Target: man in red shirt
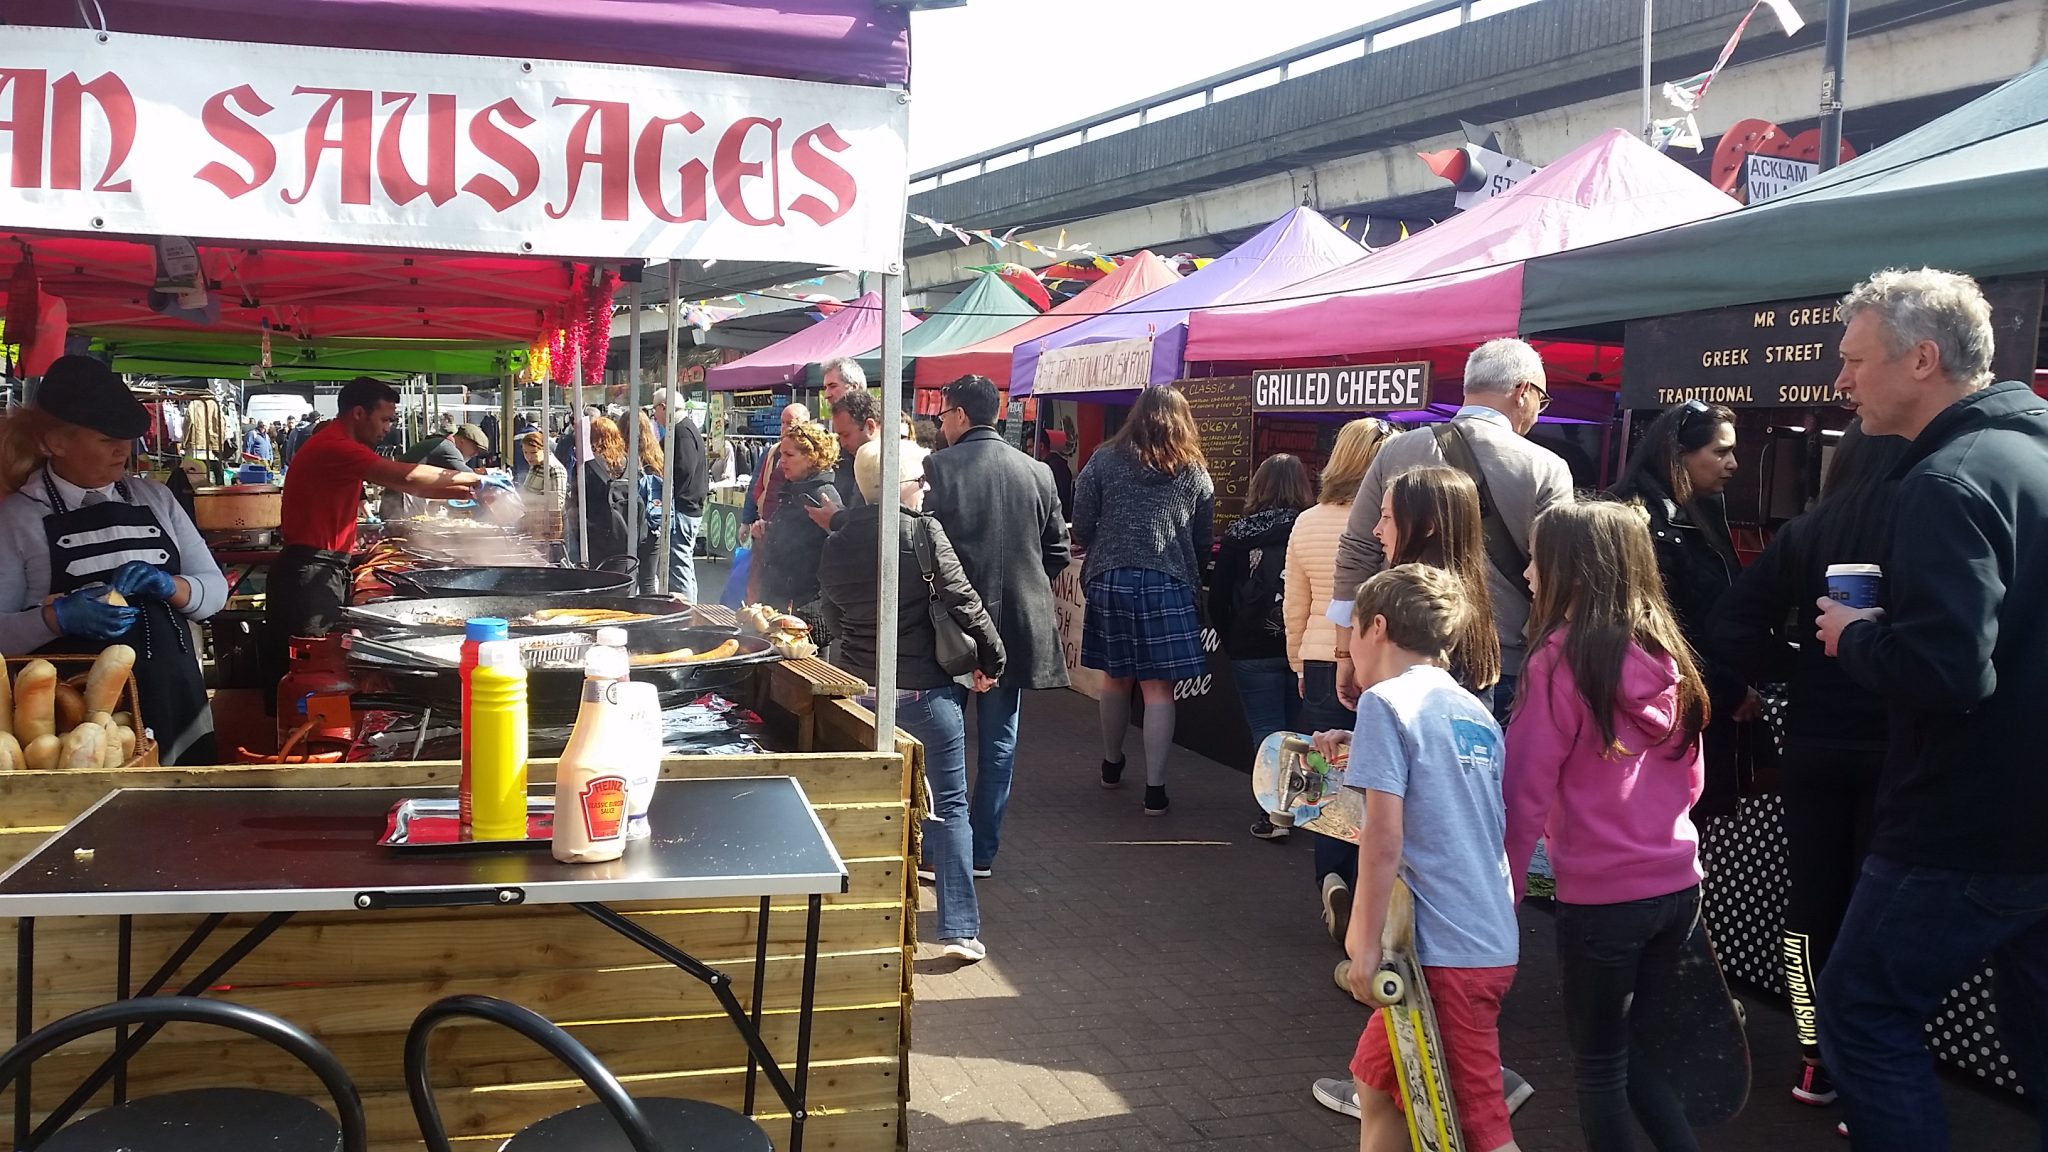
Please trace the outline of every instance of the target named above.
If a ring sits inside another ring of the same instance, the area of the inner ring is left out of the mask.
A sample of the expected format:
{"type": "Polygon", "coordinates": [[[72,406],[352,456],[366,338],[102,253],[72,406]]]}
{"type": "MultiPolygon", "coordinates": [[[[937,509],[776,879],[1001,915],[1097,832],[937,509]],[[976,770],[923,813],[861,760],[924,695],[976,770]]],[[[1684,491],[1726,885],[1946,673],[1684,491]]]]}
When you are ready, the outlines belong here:
{"type": "Polygon", "coordinates": [[[385,383],[359,376],[341,388],[337,414],[303,442],[287,472],[282,499],[282,552],[270,569],[266,589],[266,634],[261,656],[267,683],[280,681],[288,669],[290,639],[297,636],[323,637],[338,621],[350,587],[350,558],[355,546],[358,515],[366,482],[427,499],[466,499],[488,494],[489,477],[384,458],[373,449],[386,438],[397,417],[398,392],[385,383]]]}

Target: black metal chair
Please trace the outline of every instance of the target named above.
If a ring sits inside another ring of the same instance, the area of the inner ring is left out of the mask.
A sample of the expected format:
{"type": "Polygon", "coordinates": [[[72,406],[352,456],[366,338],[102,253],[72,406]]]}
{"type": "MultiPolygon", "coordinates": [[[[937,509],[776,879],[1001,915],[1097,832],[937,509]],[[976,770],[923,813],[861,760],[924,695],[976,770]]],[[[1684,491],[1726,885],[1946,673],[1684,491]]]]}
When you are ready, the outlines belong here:
{"type": "Polygon", "coordinates": [[[86,1035],[118,1028],[142,1026],[149,1034],[173,1022],[208,1024],[248,1034],[286,1051],[314,1073],[334,1100],[335,1115],[310,1101],[284,1093],[246,1088],[189,1089],[125,1101],[65,1126],[38,1143],[31,1139],[20,1152],[222,1152],[231,1148],[264,1152],[366,1152],[367,1130],[359,1092],[333,1053],[308,1034],[274,1015],[228,1001],[169,996],[119,1001],[69,1015],[30,1035],[0,1057],[0,1086],[13,1085],[42,1057],[86,1035]]]}
{"type": "Polygon", "coordinates": [[[428,1152],[452,1152],[436,1105],[426,1063],[429,1036],[439,1024],[456,1017],[473,1017],[503,1026],[526,1037],[575,1072],[598,1098],[598,1102],[562,1112],[528,1125],[503,1144],[498,1152],[773,1152],[769,1137],[751,1118],[718,1105],[683,1098],[632,1098],[609,1070],[579,1040],[535,1012],[505,1001],[480,995],[460,995],[439,1000],[422,1011],[409,1030],[405,1054],[405,1075],[412,1106],[428,1152]]]}

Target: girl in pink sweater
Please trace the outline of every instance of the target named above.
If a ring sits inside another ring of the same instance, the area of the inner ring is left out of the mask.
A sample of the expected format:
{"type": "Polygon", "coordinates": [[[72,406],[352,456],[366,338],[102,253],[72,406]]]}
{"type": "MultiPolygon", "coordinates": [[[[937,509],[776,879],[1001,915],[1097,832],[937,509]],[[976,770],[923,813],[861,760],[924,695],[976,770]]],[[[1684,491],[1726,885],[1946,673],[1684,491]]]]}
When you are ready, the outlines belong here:
{"type": "Polygon", "coordinates": [[[1683,956],[1707,946],[1700,916],[1698,837],[1688,813],[1705,783],[1698,736],[1707,719],[1706,688],[1666,600],[1644,514],[1633,506],[1612,501],[1556,505],[1535,521],[1528,578],[1532,591],[1528,660],[1507,734],[1506,845],[1518,899],[1535,842],[1544,835],[1557,883],[1557,943],[1584,1136],[1590,1152],[1632,1149],[1631,1110],[1660,1152],[1694,1152],[1698,1146],[1677,1096],[1652,1065],[1632,1052],[1630,1013],[1634,1002],[1669,986],[1683,956]]]}

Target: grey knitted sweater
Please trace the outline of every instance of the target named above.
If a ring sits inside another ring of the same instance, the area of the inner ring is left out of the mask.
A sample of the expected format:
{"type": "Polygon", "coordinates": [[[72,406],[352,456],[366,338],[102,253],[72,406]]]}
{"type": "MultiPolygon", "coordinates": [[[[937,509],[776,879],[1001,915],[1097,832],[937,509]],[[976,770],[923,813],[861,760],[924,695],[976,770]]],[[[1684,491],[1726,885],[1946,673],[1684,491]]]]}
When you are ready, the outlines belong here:
{"type": "Polygon", "coordinates": [[[1091,455],[1075,484],[1074,534],[1086,551],[1082,574],[1083,581],[1116,568],[1139,568],[1160,571],[1185,583],[1192,593],[1200,591],[1202,566],[1209,556],[1212,541],[1214,490],[1209,473],[1191,465],[1170,476],[1147,467],[1132,452],[1112,446],[1091,455]]]}

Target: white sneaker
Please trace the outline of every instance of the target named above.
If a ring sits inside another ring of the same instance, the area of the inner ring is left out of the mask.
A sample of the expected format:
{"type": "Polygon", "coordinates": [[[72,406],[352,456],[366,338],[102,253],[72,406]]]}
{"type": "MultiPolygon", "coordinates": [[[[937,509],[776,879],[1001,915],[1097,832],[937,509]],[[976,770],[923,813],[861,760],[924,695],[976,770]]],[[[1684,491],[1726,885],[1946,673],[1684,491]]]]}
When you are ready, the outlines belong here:
{"type": "Polygon", "coordinates": [[[1341,947],[1345,945],[1353,902],[1352,890],[1339,875],[1333,873],[1324,875],[1321,887],[1321,901],[1323,922],[1330,938],[1341,947]]]}
{"type": "Polygon", "coordinates": [[[981,879],[991,878],[993,873],[991,868],[976,867],[971,870],[972,878],[981,879]]]}
{"type": "Polygon", "coordinates": [[[930,884],[935,884],[936,880],[935,872],[924,869],[917,869],[917,875],[918,879],[921,883],[930,884]]]}
{"type": "Polygon", "coordinates": [[[1312,1087],[1312,1095],[1317,1102],[1325,1107],[1344,1115],[1355,1118],[1360,1116],[1356,1082],[1350,1079],[1323,1078],[1315,1081],[1312,1087]]]}
{"type": "Polygon", "coordinates": [[[1535,1093],[1535,1089],[1526,1079],[1512,1069],[1503,1066],[1501,1070],[1504,1096],[1509,1115],[1513,1116],[1535,1093]]]}
{"type": "Polygon", "coordinates": [[[965,963],[975,963],[987,958],[987,948],[978,938],[954,938],[940,941],[942,948],[942,955],[948,958],[959,960],[965,963]]]}

